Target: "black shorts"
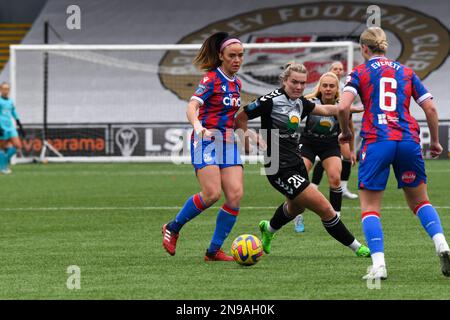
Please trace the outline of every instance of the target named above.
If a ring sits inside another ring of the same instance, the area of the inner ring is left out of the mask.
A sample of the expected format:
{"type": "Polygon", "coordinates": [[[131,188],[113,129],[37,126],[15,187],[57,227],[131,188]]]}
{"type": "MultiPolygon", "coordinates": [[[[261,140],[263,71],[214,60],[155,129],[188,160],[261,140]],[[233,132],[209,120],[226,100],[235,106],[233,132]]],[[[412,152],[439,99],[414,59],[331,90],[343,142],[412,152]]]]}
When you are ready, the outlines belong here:
{"type": "Polygon", "coordinates": [[[300,151],[302,156],[308,159],[313,163],[315,162],[315,158],[317,155],[320,159],[322,161],[330,157],[335,156],[340,158],[341,154],[339,145],[337,141],[327,142],[313,142],[301,140],[301,147],[300,151]]]}
{"type": "Polygon", "coordinates": [[[295,167],[285,168],[280,168],[276,174],[272,175],[267,175],[268,180],[274,188],[287,197],[292,200],[299,194],[308,187],[309,183],[310,184],[307,171],[303,163],[303,162],[295,167]]]}

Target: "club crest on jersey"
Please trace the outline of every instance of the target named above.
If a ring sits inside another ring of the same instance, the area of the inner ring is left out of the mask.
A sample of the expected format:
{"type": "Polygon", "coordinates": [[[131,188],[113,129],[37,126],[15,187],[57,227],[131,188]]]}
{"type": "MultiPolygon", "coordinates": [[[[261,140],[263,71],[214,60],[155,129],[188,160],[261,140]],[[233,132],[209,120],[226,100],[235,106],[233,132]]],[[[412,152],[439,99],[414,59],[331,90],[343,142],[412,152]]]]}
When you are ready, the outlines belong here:
{"type": "Polygon", "coordinates": [[[290,133],[292,133],[296,131],[299,126],[300,122],[300,114],[295,110],[293,111],[291,111],[288,115],[288,119],[287,128],[290,133]]]}
{"type": "Polygon", "coordinates": [[[334,126],[334,121],[333,117],[321,117],[320,119],[314,128],[314,132],[321,134],[329,133],[332,129],[334,126]]]}
{"type": "Polygon", "coordinates": [[[205,83],[209,80],[209,77],[205,76],[205,78],[204,76],[202,82],[205,83]]]}
{"type": "Polygon", "coordinates": [[[416,178],[416,173],[413,171],[408,171],[403,173],[401,178],[403,182],[408,184],[414,182],[416,178]]]}
{"type": "Polygon", "coordinates": [[[362,160],[365,160],[366,154],[366,152],[362,152],[361,157],[362,160]]]}
{"type": "Polygon", "coordinates": [[[352,79],[351,75],[349,75],[346,77],[345,84],[346,86],[352,79]]]}
{"type": "Polygon", "coordinates": [[[225,93],[226,91],[226,86],[224,85],[223,84],[222,89],[225,93]]]}
{"type": "Polygon", "coordinates": [[[212,155],[209,153],[205,153],[204,156],[204,162],[208,163],[212,161],[212,155]]]}

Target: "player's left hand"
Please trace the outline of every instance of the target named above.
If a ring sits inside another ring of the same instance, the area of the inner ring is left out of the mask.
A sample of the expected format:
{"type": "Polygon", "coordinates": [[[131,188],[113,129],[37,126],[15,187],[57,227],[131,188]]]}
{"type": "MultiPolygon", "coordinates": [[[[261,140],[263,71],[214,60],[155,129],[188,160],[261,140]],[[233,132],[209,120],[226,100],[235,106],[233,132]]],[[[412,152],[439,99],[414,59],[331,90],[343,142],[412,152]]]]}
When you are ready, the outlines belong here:
{"type": "Polygon", "coordinates": [[[24,129],[23,128],[22,124],[21,124],[20,120],[16,120],[16,122],[18,126],[18,132],[21,138],[25,138],[26,137],[26,133],[24,129]]]}
{"type": "Polygon", "coordinates": [[[26,133],[24,129],[23,128],[19,128],[18,132],[21,138],[26,138],[26,133]]]}
{"type": "Polygon", "coordinates": [[[430,153],[433,159],[439,157],[443,150],[443,149],[440,143],[438,142],[433,143],[433,141],[430,145],[430,153]]]}
{"type": "Polygon", "coordinates": [[[355,166],[356,162],[356,156],[355,152],[351,152],[350,155],[351,165],[354,166],[355,166]]]}
{"type": "Polygon", "coordinates": [[[341,144],[350,143],[352,138],[352,134],[350,130],[346,130],[348,131],[343,131],[339,134],[338,138],[338,142],[341,144]]]}

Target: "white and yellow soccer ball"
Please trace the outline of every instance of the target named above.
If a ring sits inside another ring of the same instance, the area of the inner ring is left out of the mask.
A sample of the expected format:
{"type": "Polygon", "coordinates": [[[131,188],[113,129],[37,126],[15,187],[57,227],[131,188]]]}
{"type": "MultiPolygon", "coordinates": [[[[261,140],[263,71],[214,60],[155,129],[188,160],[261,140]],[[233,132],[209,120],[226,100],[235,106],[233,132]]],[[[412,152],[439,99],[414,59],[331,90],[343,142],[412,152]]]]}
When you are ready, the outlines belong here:
{"type": "Polygon", "coordinates": [[[235,261],[240,264],[246,266],[250,266],[255,264],[259,261],[263,254],[263,250],[261,240],[257,237],[253,235],[249,234],[244,234],[237,237],[233,242],[231,248],[231,252],[235,261]]]}

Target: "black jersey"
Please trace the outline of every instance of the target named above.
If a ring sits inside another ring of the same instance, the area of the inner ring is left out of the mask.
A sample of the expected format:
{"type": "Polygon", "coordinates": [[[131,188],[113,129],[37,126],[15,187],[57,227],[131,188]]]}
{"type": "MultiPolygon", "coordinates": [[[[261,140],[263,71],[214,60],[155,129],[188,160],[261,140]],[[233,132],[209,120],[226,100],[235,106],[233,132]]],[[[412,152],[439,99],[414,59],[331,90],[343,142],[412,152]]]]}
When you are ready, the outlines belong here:
{"type": "MultiPolygon", "coordinates": [[[[332,116],[308,115],[306,122],[305,127],[303,131],[301,141],[317,142],[322,143],[333,142],[337,141],[340,130],[338,119],[336,117],[332,116]]],[[[317,104],[321,104],[321,100],[317,99],[310,100],[317,104]]]]}
{"type": "Polygon", "coordinates": [[[266,95],[260,97],[248,105],[243,108],[250,120],[261,116],[261,128],[267,130],[267,150],[265,154],[266,166],[270,165],[267,157],[271,157],[271,150],[278,150],[279,154],[279,168],[285,168],[295,166],[302,162],[299,146],[301,131],[299,127],[300,121],[306,117],[314,109],[315,104],[303,97],[293,100],[289,98],[284,90],[280,88],[266,95]],[[278,138],[272,141],[271,136],[272,134],[278,138]],[[271,129],[278,129],[274,131],[271,129]]]}

